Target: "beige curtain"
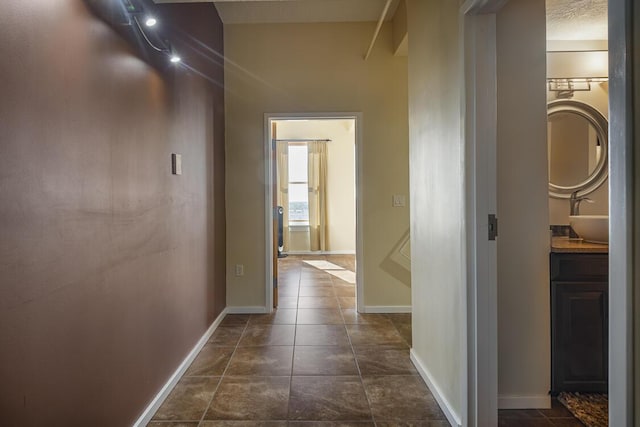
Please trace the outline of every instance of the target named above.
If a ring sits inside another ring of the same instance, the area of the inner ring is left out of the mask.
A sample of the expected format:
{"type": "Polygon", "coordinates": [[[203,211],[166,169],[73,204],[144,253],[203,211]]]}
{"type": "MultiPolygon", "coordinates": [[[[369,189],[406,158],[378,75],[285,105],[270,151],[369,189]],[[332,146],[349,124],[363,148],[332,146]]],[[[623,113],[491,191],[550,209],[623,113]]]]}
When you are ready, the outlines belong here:
{"type": "Polygon", "coordinates": [[[313,251],[323,251],[327,250],[327,199],[326,195],[327,181],[327,146],[325,141],[313,141],[308,144],[308,178],[309,192],[308,196],[309,210],[310,248],[313,251]]]}
{"type": "Polygon", "coordinates": [[[289,229],[288,225],[289,207],[288,184],[289,180],[288,167],[288,143],[284,141],[278,141],[276,149],[277,161],[277,180],[278,184],[277,205],[283,207],[283,251],[285,252],[289,250],[289,229]]]}

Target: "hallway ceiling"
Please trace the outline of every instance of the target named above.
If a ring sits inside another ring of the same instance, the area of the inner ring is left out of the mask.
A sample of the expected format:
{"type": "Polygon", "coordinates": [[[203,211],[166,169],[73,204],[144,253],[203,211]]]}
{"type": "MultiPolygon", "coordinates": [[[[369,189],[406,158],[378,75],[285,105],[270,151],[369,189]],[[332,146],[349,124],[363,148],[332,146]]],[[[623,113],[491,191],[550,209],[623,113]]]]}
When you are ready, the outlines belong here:
{"type": "Polygon", "coordinates": [[[608,40],[608,35],[607,12],[608,0],[546,0],[547,16],[547,40],[608,40]]]}
{"type": "MultiPolygon", "coordinates": [[[[213,0],[224,24],[278,23],[307,23],[330,22],[373,22],[378,21],[387,0],[213,0]]],[[[391,20],[400,0],[393,0],[386,17],[387,21],[391,20]]],[[[191,3],[195,0],[155,0],[156,3],[191,3]]],[[[200,0],[209,2],[212,0],[200,0]]]]}
{"type": "MultiPolygon", "coordinates": [[[[175,3],[214,2],[224,24],[270,23],[354,22],[370,22],[378,20],[387,0],[153,0],[157,3],[175,3]]],[[[546,0],[547,18],[547,40],[608,40],[607,9],[609,0],[546,0]]],[[[387,21],[392,20],[400,0],[393,0],[386,16],[387,21]]]]}

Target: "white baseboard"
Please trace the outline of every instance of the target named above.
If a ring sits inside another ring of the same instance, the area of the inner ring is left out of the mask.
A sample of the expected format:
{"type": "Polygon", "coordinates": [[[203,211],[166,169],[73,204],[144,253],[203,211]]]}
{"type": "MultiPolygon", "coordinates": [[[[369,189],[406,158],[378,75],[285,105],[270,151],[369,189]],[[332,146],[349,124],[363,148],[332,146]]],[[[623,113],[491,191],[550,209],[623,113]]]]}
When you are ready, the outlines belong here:
{"type": "Polygon", "coordinates": [[[227,310],[227,314],[264,314],[268,312],[264,306],[228,306],[226,310],[227,310]]]}
{"type": "Polygon", "coordinates": [[[364,313],[412,313],[412,306],[364,306],[364,313]]]}
{"type": "Polygon", "coordinates": [[[451,425],[458,427],[462,427],[461,419],[460,417],[451,406],[440,390],[434,382],[430,374],[419,357],[414,353],[414,349],[411,349],[410,354],[410,358],[418,372],[425,382],[451,425]]]}
{"type": "Polygon", "coordinates": [[[196,357],[222,321],[227,313],[226,307],[207,330],[169,379],[143,412],[142,414],[134,424],[133,427],[144,427],[149,423],[155,413],[165,400],[196,357]]]}
{"type": "Polygon", "coordinates": [[[342,251],[291,251],[285,252],[285,254],[290,255],[355,255],[356,253],[355,251],[349,250],[344,250],[342,251]]]}
{"type": "Polygon", "coordinates": [[[551,408],[551,397],[547,394],[540,395],[498,395],[498,409],[547,409],[551,408]]]}

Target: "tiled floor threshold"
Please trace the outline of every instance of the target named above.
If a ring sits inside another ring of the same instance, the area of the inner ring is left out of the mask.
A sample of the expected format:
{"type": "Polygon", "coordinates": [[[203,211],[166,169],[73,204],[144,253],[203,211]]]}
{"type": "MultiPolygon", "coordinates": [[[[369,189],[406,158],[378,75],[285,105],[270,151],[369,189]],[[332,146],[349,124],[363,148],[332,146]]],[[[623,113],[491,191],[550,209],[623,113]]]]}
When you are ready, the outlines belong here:
{"type": "MultiPolygon", "coordinates": [[[[411,340],[411,314],[358,314],[355,309],[354,256],[327,256],[309,257],[291,256],[279,261],[279,308],[270,315],[227,315],[148,425],[156,427],[291,426],[341,426],[345,427],[386,426],[444,427],[449,425],[443,413],[409,359],[411,340]]],[[[501,412],[500,426],[578,426],[558,407],[554,412],[529,411],[501,412]],[[554,420],[553,415],[563,416],[554,420]]]]}

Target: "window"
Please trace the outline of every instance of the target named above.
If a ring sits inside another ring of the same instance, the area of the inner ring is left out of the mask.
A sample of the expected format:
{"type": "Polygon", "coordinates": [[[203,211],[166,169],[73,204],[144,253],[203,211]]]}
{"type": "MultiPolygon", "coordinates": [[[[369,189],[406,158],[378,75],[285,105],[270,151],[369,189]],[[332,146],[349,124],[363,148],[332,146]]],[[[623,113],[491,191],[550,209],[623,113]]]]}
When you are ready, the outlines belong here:
{"type": "Polygon", "coordinates": [[[289,225],[309,225],[308,188],[308,151],[306,143],[289,143],[288,169],[289,181],[288,185],[289,197],[289,225]]]}

